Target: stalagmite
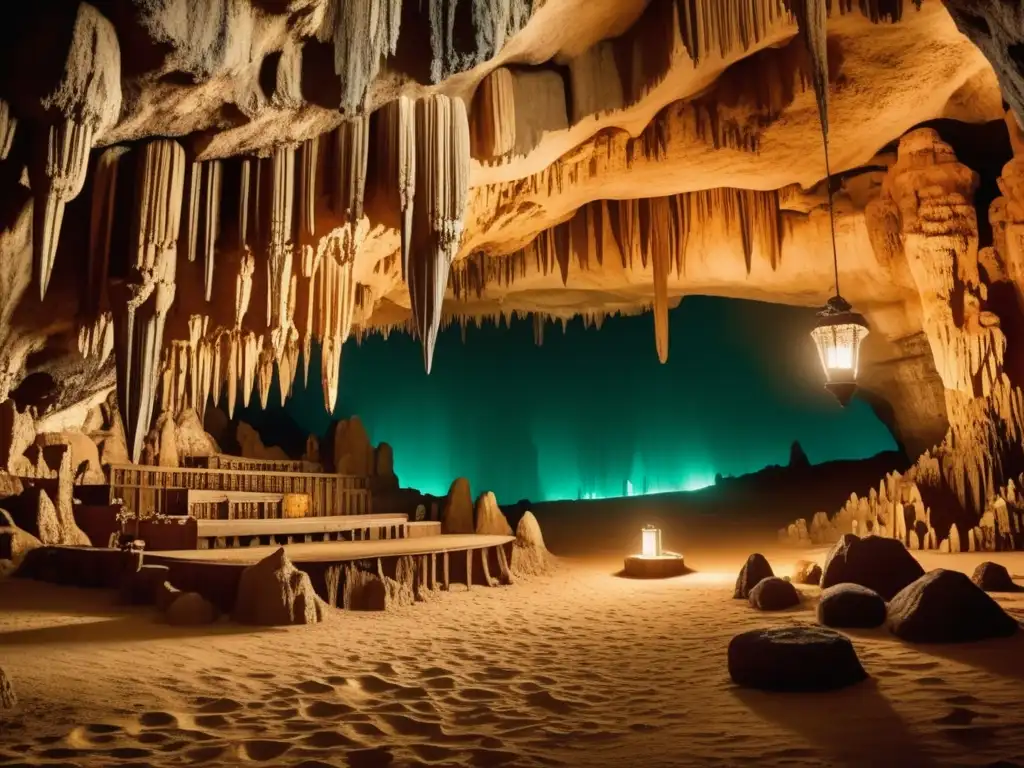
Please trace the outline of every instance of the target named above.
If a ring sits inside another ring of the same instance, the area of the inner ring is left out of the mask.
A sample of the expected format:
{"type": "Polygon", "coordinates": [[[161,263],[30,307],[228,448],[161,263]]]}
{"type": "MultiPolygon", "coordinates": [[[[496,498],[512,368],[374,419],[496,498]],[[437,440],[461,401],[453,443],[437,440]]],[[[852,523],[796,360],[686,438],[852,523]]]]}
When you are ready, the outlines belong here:
{"type": "Polygon", "coordinates": [[[377,178],[383,189],[383,196],[395,210],[400,211],[401,259],[403,280],[407,279],[409,262],[409,250],[412,233],[413,204],[416,188],[416,135],[415,112],[413,102],[405,96],[401,96],[379,109],[375,116],[377,178]]]}
{"type": "Polygon", "coordinates": [[[168,140],[156,140],[138,149],[134,215],[131,240],[136,252],[130,256],[127,277],[114,279],[111,286],[114,311],[118,401],[130,457],[137,463],[140,459],[143,440],[150,426],[162,346],[165,321],[175,296],[176,252],[185,181],[185,153],[179,144],[168,140]]]}
{"type": "Polygon", "coordinates": [[[460,243],[468,194],[470,163],[469,133],[465,103],[436,93],[416,103],[417,172],[413,224],[412,248],[407,279],[415,325],[423,346],[425,370],[429,373],[451,264],[460,243]]]}

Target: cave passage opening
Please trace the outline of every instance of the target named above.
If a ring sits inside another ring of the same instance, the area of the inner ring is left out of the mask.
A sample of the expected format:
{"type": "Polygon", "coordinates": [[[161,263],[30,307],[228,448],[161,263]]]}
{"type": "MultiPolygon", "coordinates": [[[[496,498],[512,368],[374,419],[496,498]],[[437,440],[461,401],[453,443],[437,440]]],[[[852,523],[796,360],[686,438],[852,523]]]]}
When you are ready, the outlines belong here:
{"type": "MultiPolygon", "coordinates": [[[[347,342],[342,355],[339,406],[333,417],[325,411],[320,383],[320,358],[314,351],[307,386],[299,378],[287,405],[244,409],[240,415],[260,432],[263,440],[299,456],[308,433],[326,439],[335,420],[358,414],[374,443],[390,442],[401,485],[442,496],[455,476],[468,477],[474,493],[492,489],[502,503],[612,497],[697,489],[713,484],[717,475],[734,476],[789,463],[792,442],[798,441],[812,464],[841,459],[859,459],[897,448],[895,440],[867,403],[857,398],[844,410],[824,388],[820,363],[808,332],[814,323],[814,309],[691,295],[670,313],[671,352],[667,364],[659,364],[654,347],[651,314],[607,318],[599,330],[574,317],[563,334],[559,323],[547,323],[542,346],[535,345],[532,319],[467,327],[465,343],[456,324],[439,334],[433,374],[424,374],[419,341],[407,334],[370,335],[359,344],[347,342]]],[[[276,390],[269,402],[280,403],[276,390]]]]}

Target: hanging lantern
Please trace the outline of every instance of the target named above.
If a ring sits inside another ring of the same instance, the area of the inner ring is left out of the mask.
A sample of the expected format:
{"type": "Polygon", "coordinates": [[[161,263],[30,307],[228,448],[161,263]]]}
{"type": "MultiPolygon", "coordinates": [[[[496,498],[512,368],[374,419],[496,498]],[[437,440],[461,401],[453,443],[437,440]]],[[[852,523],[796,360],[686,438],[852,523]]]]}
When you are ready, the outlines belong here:
{"type": "Polygon", "coordinates": [[[811,333],[817,348],[826,377],[825,387],[834,395],[842,406],[847,405],[856,390],[860,347],[862,341],[870,332],[863,316],[852,311],[852,306],[837,294],[818,313],[819,321],[811,333]]]}

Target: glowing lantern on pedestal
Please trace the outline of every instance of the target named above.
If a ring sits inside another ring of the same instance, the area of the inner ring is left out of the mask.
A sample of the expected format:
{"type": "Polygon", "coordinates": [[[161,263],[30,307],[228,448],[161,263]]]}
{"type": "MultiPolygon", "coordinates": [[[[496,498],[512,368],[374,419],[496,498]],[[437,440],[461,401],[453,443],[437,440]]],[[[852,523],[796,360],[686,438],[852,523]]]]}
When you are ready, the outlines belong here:
{"type": "Polygon", "coordinates": [[[652,526],[647,526],[642,529],[642,557],[658,557],[662,554],[661,543],[661,530],[652,526]]]}
{"type": "Polygon", "coordinates": [[[811,332],[826,376],[826,387],[845,408],[855,391],[859,364],[860,344],[869,332],[865,319],[852,311],[852,307],[837,293],[818,314],[819,322],[811,332]]]}

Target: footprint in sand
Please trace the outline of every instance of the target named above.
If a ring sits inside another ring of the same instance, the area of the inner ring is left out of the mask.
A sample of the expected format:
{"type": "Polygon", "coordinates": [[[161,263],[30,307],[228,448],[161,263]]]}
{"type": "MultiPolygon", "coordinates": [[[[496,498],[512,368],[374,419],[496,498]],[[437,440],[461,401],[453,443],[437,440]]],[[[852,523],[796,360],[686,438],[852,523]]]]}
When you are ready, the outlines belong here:
{"type": "Polygon", "coordinates": [[[954,705],[962,706],[980,703],[980,700],[971,695],[956,695],[944,699],[945,702],[954,705]]]}
{"type": "Polygon", "coordinates": [[[362,736],[375,737],[379,737],[387,735],[379,727],[372,723],[368,722],[359,722],[357,723],[351,724],[352,729],[358,734],[362,736]]]}
{"type": "Polygon", "coordinates": [[[555,713],[566,714],[570,712],[574,709],[574,705],[570,702],[559,698],[546,691],[540,691],[526,696],[527,703],[532,706],[548,710],[555,713]]]}
{"type": "Polygon", "coordinates": [[[422,670],[419,674],[420,679],[429,679],[450,676],[454,674],[452,670],[434,666],[432,666],[422,670]]]}
{"type": "Polygon", "coordinates": [[[928,686],[936,686],[945,685],[946,681],[942,678],[931,676],[918,678],[916,681],[918,684],[928,686]]]}
{"type": "Polygon", "coordinates": [[[305,736],[301,739],[302,743],[306,746],[315,749],[335,749],[340,747],[351,748],[363,746],[341,733],[334,731],[320,730],[305,736]]]}
{"type": "Polygon", "coordinates": [[[346,685],[348,681],[345,677],[336,675],[332,675],[325,678],[327,682],[334,686],[346,685]]]}
{"type": "Polygon", "coordinates": [[[158,711],[150,711],[142,714],[139,718],[139,723],[146,728],[157,728],[171,726],[177,726],[178,722],[176,717],[172,714],[168,712],[158,711]]]}
{"type": "Polygon", "coordinates": [[[384,747],[378,747],[378,748],[350,751],[347,756],[348,763],[353,768],[378,768],[389,765],[393,762],[393,756],[388,748],[384,747]]]}
{"type": "Polygon", "coordinates": [[[451,690],[456,687],[456,683],[453,677],[447,676],[440,676],[428,678],[425,681],[426,686],[434,690],[451,690]]]}
{"type": "Polygon", "coordinates": [[[425,722],[405,715],[385,714],[380,717],[398,734],[404,736],[414,736],[426,739],[443,734],[440,724],[425,722]]]}
{"type": "Polygon", "coordinates": [[[912,671],[921,671],[938,668],[940,662],[932,661],[926,661],[924,662],[896,662],[891,665],[903,670],[912,671]]]}
{"type": "Polygon", "coordinates": [[[481,688],[466,688],[458,693],[459,698],[468,701],[478,701],[493,700],[501,697],[498,693],[492,690],[481,688]]]}
{"type": "Polygon", "coordinates": [[[334,688],[330,685],[316,680],[306,680],[294,686],[300,691],[307,694],[315,694],[333,692],[334,688]]]}
{"type": "Polygon", "coordinates": [[[934,722],[941,725],[951,725],[964,726],[971,725],[976,718],[991,718],[995,716],[981,713],[962,707],[957,706],[952,708],[952,710],[945,716],[935,719],[934,722]]]}
{"type": "Polygon", "coordinates": [[[199,712],[205,714],[224,714],[236,712],[244,708],[240,702],[227,698],[217,698],[219,699],[208,700],[200,706],[199,712]]]}
{"type": "Polygon", "coordinates": [[[213,715],[199,715],[194,718],[194,722],[199,726],[205,728],[210,728],[215,729],[227,727],[230,723],[223,715],[215,714],[213,715]]]}
{"type": "Polygon", "coordinates": [[[508,764],[518,759],[518,754],[513,752],[499,750],[481,749],[475,749],[470,751],[470,758],[469,763],[474,766],[478,766],[482,768],[489,768],[492,766],[499,766],[508,764]]]}
{"type": "Polygon", "coordinates": [[[247,677],[251,679],[260,680],[271,680],[275,678],[277,674],[270,672],[255,672],[247,674],[247,677]]]}
{"type": "Polygon", "coordinates": [[[209,762],[221,757],[226,752],[226,747],[222,745],[209,745],[207,746],[193,747],[185,752],[185,756],[194,763],[199,764],[209,762]]]}
{"type": "Polygon", "coordinates": [[[335,702],[330,702],[318,700],[313,702],[305,708],[305,715],[312,718],[332,718],[355,712],[354,708],[346,704],[335,702]]]}
{"type": "Polygon", "coordinates": [[[451,749],[431,744],[414,744],[409,746],[416,756],[428,762],[451,764],[455,763],[454,757],[457,753],[451,749]]]}
{"type": "Polygon", "coordinates": [[[242,743],[240,751],[242,756],[247,759],[258,761],[268,761],[276,759],[287,752],[293,746],[289,743],[284,741],[267,739],[265,740],[250,740],[242,743]]]}

